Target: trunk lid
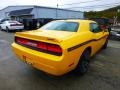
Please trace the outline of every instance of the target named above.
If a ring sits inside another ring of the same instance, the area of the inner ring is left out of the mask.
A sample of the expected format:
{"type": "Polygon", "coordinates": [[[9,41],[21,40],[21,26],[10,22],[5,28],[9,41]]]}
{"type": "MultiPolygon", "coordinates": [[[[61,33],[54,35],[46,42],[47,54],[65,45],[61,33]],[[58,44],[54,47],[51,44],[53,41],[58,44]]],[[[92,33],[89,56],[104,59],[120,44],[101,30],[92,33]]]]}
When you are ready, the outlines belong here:
{"type": "Polygon", "coordinates": [[[31,39],[39,41],[47,41],[58,42],[58,43],[71,36],[77,32],[60,31],[54,30],[34,30],[32,31],[21,32],[19,33],[20,32],[16,33],[15,37],[16,36],[21,37],[29,39],[31,39]]]}

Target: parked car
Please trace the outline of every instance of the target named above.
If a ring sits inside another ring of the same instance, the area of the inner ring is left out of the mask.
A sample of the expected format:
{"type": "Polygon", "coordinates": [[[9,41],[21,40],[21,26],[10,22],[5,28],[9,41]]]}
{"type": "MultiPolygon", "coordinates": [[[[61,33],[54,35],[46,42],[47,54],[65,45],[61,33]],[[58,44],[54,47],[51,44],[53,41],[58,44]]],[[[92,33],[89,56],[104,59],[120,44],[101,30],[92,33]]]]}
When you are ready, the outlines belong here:
{"type": "Polygon", "coordinates": [[[120,40],[120,26],[113,26],[111,31],[110,34],[110,39],[113,39],[120,40]]]}
{"type": "Polygon", "coordinates": [[[24,29],[24,25],[21,23],[17,21],[7,20],[8,21],[4,21],[0,23],[0,30],[4,30],[8,32],[11,31],[12,31],[15,30],[13,31],[17,30],[18,31],[19,30],[20,31],[24,29]]]}
{"type": "Polygon", "coordinates": [[[37,30],[24,32],[17,32],[15,35],[15,42],[13,42],[12,47],[13,50],[16,55],[23,61],[38,69],[50,74],[58,76],[66,73],[75,69],[75,70],[78,74],[82,74],[82,75],[86,73],[88,69],[90,59],[96,52],[102,48],[106,48],[107,47],[108,39],[107,39],[109,34],[107,30],[102,30],[99,26],[95,21],[87,20],[57,20],[49,23],[37,30]]]}

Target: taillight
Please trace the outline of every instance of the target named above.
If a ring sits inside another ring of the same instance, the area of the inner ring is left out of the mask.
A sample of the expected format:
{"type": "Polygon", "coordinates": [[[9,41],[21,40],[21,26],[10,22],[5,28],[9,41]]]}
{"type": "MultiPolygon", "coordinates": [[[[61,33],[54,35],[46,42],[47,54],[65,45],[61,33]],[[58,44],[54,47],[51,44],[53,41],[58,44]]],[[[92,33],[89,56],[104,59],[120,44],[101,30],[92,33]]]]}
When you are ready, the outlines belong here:
{"type": "Polygon", "coordinates": [[[15,37],[15,42],[21,45],[23,45],[30,48],[41,51],[47,53],[54,54],[59,56],[62,55],[62,50],[60,46],[55,44],[50,44],[48,43],[35,41],[26,39],[25,38],[15,37]]]}
{"type": "Polygon", "coordinates": [[[38,42],[37,47],[37,48],[47,50],[47,44],[46,43],[38,42]]]}
{"type": "Polygon", "coordinates": [[[10,26],[16,26],[16,24],[10,24],[10,26]]]}
{"type": "Polygon", "coordinates": [[[23,26],[23,24],[10,24],[10,26],[23,26]]]}
{"type": "Polygon", "coordinates": [[[17,24],[15,25],[22,26],[23,26],[23,24],[17,24]]]}
{"type": "Polygon", "coordinates": [[[47,46],[48,50],[49,51],[60,53],[62,52],[62,50],[58,45],[48,44],[48,48],[47,46]]]}
{"type": "Polygon", "coordinates": [[[26,39],[15,37],[15,42],[22,44],[27,44],[28,40],[26,39]]]}

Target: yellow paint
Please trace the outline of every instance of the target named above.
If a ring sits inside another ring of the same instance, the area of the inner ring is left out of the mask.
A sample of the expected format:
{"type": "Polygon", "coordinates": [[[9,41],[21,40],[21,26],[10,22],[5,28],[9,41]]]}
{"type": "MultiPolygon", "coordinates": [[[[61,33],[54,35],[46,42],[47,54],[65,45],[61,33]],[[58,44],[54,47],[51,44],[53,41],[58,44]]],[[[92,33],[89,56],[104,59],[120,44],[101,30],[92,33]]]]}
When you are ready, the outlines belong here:
{"type": "Polygon", "coordinates": [[[92,56],[103,46],[109,34],[108,32],[104,32],[104,31],[98,33],[94,33],[90,31],[90,29],[89,24],[93,22],[94,23],[95,23],[94,21],[86,20],[64,20],[62,21],[71,22],[77,22],[79,23],[79,27],[77,31],[77,32],[58,31],[52,30],[38,30],[23,32],[16,33],[15,36],[20,37],[21,37],[33,40],[39,41],[56,44],[60,46],[62,49],[62,56],[58,56],[41,52],[36,50],[33,50],[29,48],[22,46],[14,42],[12,45],[12,48],[17,57],[18,57],[23,61],[27,62],[27,64],[29,64],[38,69],[50,74],[58,76],[62,75],[76,68],[76,67],[83,52],[87,47],[91,47],[92,48],[91,55],[92,56]],[[68,52],[68,48],[75,46],[90,40],[94,40],[84,45],[80,46],[80,47],[68,52]],[[71,65],[70,67],[68,66],[71,65]],[[105,38],[102,38],[103,37],[105,38]]]}

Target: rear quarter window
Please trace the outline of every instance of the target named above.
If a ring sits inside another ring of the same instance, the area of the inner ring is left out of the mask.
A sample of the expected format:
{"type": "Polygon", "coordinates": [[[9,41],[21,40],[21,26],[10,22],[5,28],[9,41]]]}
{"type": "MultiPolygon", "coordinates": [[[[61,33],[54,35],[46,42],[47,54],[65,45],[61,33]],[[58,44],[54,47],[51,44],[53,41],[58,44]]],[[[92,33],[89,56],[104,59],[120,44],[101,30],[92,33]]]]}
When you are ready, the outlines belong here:
{"type": "Polygon", "coordinates": [[[101,27],[96,23],[90,23],[90,31],[94,33],[97,33],[103,31],[99,28],[101,27]]]}

